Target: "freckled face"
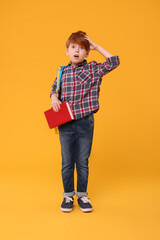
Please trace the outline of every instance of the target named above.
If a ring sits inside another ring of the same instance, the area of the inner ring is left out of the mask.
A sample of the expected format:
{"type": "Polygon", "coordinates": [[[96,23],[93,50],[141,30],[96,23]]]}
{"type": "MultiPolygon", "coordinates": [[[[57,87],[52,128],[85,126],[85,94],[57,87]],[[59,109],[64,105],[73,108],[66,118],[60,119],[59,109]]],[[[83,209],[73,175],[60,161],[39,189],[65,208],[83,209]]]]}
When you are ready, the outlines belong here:
{"type": "Polygon", "coordinates": [[[76,43],[70,43],[69,47],[68,47],[66,52],[67,56],[69,56],[73,65],[76,66],[80,63],[83,62],[84,58],[87,57],[88,57],[88,56],[87,52],[84,47],[76,43]]]}

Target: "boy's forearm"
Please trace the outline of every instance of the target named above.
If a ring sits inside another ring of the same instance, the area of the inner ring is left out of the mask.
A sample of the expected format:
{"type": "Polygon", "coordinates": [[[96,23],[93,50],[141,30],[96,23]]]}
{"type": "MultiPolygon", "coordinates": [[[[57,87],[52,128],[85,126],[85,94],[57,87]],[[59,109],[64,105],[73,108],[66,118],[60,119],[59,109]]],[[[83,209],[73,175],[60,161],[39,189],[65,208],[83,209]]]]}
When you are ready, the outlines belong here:
{"type": "Polygon", "coordinates": [[[97,44],[96,50],[100,53],[106,58],[108,58],[112,56],[113,56],[113,55],[102,47],[98,45],[97,44]]]}

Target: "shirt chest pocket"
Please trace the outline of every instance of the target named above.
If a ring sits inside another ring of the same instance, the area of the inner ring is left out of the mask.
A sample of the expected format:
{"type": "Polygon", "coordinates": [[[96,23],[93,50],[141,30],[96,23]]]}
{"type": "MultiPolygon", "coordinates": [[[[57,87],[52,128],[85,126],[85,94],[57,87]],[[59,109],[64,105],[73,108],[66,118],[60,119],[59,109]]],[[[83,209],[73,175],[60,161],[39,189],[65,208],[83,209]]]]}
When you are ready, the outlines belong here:
{"type": "Polygon", "coordinates": [[[78,74],[77,79],[78,83],[83,84],[84,84],[91,81],[91,75],[89,71],[85,71],[81,72],[78,74]]]}

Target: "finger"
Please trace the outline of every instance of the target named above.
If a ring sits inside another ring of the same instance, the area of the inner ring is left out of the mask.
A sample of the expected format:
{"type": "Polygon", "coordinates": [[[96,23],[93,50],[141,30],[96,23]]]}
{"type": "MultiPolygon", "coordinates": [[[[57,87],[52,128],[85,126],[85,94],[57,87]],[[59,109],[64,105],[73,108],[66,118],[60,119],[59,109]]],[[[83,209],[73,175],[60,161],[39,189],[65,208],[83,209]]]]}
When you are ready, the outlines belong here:
{"type": "Polygon", "coordinates": [[[57,101],[55,101],[51,103],[51,105],[56,106],[57,105],[57,101]]]}
{"type": "Polygon", "coordinates": [[[57,112],[58,110],[58,108],[56,104],[55,103],[51,103],[53,104],[51,105],[54,111],[57,112]]]}
{"type": "Polygon", "coordinates": [[[55,107],[58,112],[60,108],[60,103],[58,102],[56,102],[55,107]]]}
{"type": "Polygon", "coordinates": [[[55,107],[52,107],[55,112],[57,111],[55,107]]]}
{"type": "Polygon", "coordinates": [[[54,111],[57,112],[58,112],[58,108],[56,107],[54,107],[54,111]]]}
{"type": "Polygon", "coordinates": [[[89,39],[86,35],[85,38],[86,39],[89,41],[89,39]]]}
{"type": "Polygon", "coordinates": [[[52,108],[55,108],[55,104],[53,103],[51,103],[52,108]]]}
{"type": "Polygon", "coordinates": [[[60,106],[61,103],[58,104],[58,109],[62,108],[60,106]]]}

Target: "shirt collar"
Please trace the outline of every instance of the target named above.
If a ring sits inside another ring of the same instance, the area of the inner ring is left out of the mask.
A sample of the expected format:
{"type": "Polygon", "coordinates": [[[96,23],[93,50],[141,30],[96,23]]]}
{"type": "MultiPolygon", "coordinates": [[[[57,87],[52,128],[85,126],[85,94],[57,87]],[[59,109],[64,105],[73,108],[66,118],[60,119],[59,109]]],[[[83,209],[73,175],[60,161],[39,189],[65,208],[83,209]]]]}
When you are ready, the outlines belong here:
{"type": "MultiPolygon", "coordinates": [[[[82,63],[79,63],[76,67],[79,67],[84,65],[87,64],[87,60],[85,58],[82,63]]],[[[76,68],[75,67],[74,65],[73,67],[71,60],[68,65],[69,66],[72,68],[76,68]]]]}

